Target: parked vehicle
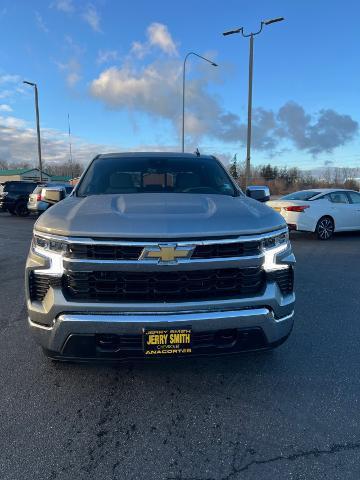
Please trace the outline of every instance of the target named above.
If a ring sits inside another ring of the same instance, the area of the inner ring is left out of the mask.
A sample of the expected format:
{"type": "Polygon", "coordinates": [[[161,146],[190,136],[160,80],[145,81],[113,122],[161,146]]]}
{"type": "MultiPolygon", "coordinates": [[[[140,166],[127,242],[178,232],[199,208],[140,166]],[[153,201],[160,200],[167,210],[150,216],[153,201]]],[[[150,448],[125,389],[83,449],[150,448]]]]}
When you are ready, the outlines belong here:
{"type": "Polygon", "coordinates": [[[0,194],[0,211],[7,211],[13,215],[22,216],[27,216],[29,213],[27,206],[29,194],[33,192],[37,185],[37,182],[25,181],[7,181],[2,184],[3,186],[2,192],[0,194]]]}
{"type": "Polygon", "coordinates": [[[50,188],[57,187],[63,189],[66,197],[73,191],[73,186],[69,185],[58,185],[50,183],[46,184],[38,185],[33,192],[29,195],[29,199],[27,205],[28,210],[33,213],[35,213],[39,215],[45,211],[51,204],[44,200],[45,196],[45,188],[49,187],[50,188]]]}
{"type": "Polygon", "coordinates": [[[294,230],[315,232],[319,240],[327,240],[331,238],[334,232],[360,230],[360,193],[352,190],[340,189],[313,189],[295,192],[278,199],[266,203],[280,213],[286,221],[290,230],[294,230]]]}
{"type": "MultiPolygon", "coordinates": [[[[56,360],[75,360],[171,357],[207,354],[221,354],[273,348],[284,342],[292,331],[294,310],[293,269],[295,261],[288,238],[288,229],[282,216],[263,204],[245,196],[216,158],[211,156],[173,153],[124,153],[99,155],[91,162],[72,195],[50,208],[37,220],[26,266],[26,298],[30,330],[47,355],[56,360]]],[[[51,202],[61,200],[62,193],[55,189],[47,189],[45,199],[51,202]]]]}

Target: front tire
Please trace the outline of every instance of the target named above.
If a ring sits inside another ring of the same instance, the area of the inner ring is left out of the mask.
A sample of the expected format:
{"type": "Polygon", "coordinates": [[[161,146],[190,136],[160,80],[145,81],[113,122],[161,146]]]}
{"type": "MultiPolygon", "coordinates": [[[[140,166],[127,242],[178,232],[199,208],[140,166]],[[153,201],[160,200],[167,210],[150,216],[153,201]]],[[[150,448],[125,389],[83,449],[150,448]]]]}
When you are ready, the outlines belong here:
{"type": "Polygon", "coordinates": [[[316,234],[318,239],[323,241],[328,240],[332,237],[334,232],[335,228],[334,222],[332,218],[328,216],[324,216],[318,221],[315,232],[316,234]]]}
{"type": "Polygon", "coordinates": [[[22,202],[19,203],[15,205],[15,212],[17,216],[23,217],[28,216],[30,212],[29,211],[26,204],[22,202]]]}

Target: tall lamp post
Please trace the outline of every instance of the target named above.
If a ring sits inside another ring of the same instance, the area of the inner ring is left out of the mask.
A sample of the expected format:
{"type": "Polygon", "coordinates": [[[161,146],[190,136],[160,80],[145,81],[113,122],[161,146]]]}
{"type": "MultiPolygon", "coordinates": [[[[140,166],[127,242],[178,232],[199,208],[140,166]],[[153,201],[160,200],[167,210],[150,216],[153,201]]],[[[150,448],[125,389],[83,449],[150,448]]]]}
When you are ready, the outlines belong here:
{"type": "Polygon", "coordinates": [[[283,17],[278,17],[273,19],[262,21],[260,27],[258,31],[246,34],[243,27],[233,30],[224,32],[223,35],[226,36],[241,33],[242,36],[246,38],[249,37],[250,41],[249,52],[249,67],[248,90],[248,112],[247,135],[247,150],[246,159],[245,182],[245,188],[248,186],[250,175],[251,142],[252,128],[252,97],[253,75],[253,53],[254,37],[262,32],[264,24],[266,26],[278,22],[285,20],[283,17]]]}
{"type": "Polygon", "coordinates": [[[42,162],[41,149],[40,128],[39,112],[38,99],[38,93],[37,84],[32,82],[27,81],[23,81],[24,84],[27,84],[33,87],[34,87],[35,97],[35,106],[36,116],[37,136],[38,156],[40,175],[40,180],[42,183],[43,179],[42,162]]]}
{"type": "Polygon", "coordinates": [[[186,63],[189,56],[192,55],[196,56],[201,59],[211,64],[212,66],[217,67],[218,65],[212,61],[194,52],[190,52],[185,56],[183,64],[183,81],[182,102],[182,152],[184,152],[185,142],[185,77],[186,63]]]}

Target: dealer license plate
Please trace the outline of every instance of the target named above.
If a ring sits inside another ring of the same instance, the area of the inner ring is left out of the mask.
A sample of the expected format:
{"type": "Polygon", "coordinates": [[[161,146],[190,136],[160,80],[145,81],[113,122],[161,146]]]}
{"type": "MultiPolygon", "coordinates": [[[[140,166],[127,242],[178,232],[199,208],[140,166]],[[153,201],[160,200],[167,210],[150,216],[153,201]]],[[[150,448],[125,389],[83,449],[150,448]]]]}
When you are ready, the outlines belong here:
{"type": "Polygon", "coordinates": [[[183,328],[160,329],[144,329],[143,334],[143,346],[144,354],[150,356],[175,355],[188,354],[192,354],[192,331],[190,327],[181,327],[183,328]]]}

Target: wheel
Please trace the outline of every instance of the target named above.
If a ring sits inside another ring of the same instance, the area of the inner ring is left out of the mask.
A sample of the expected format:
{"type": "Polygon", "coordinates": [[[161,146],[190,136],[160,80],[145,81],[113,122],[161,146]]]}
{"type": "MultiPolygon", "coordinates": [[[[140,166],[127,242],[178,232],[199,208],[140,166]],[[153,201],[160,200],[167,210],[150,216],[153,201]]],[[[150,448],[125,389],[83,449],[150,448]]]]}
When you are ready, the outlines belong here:
{"type": "Polygon", "coordinates": [[[22,202],[20,202],[16,204],[15,209],[15,214],[18,216],[23,217],[29,215],[30,212],[29,211],[26,204],[22,202]]]}
{"type": "Polygon", "coordinates": [[[14,210],[15,209],[8,209],[8,211],[11,215],[15,216],[16,214],[14,210]]]}
{"type": "Polygon", "coordinates": [[[333,235],[335,226],[332,218],[327,216],[324,216],[318,221],[315,232],[319,240],[329,240],[333,235]]]}

